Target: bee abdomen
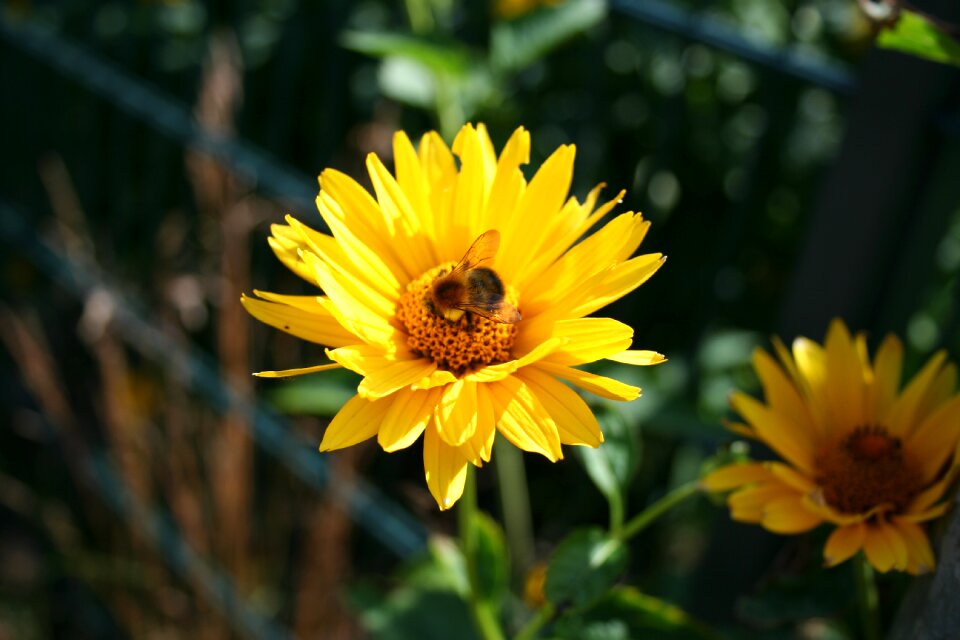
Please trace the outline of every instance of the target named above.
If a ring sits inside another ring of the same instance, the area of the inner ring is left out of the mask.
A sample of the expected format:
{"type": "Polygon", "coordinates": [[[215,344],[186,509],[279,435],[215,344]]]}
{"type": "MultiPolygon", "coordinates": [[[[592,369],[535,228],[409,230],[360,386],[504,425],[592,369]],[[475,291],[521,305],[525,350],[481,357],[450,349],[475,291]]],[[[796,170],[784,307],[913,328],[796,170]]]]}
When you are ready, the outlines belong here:
{"type": "Polygon", "coordinates": [[[502,298],[504,293],[504,286],[499,276],[491,269],[484,267],[478,267],[469,272],[468,279],[468,283],[469,293],[471,297],[493,294],[502,298]]]}

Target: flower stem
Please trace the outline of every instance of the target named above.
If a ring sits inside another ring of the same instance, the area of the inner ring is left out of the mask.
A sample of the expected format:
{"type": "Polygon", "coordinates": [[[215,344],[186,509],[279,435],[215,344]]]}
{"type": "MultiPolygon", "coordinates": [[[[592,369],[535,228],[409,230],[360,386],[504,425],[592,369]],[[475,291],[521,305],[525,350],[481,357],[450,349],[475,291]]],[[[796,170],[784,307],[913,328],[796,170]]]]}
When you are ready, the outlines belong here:
{"type": "Polygon", "coordinates": [[[546,623],[550,621],[554,614],[554,607],[549,603],[545,603],[516,635],[514,640],[533,640],[546,623]]]}
{"type": "Polygon", "coordinates": [[[464,489],[462,496],[457,505],[458,509],[458,525],[462,551],[466,562],[470,589],[469,598],[469,605],[481,638],[485,640],[504,640],[504,636],[494,612],[489,603],[484,601],[479,593],[476,560],[476,543],[474,532],[473,521],[478,511],[474,469],[468,465],[464,489]]]}
{"type": "Polygon", "coordinates": [[[863,640],[880,640],[881,636],[880,632],[879,601],[874,572],[864,553],[860,552],[853,560],[857,595],[861,621],[862,633],[863,640]]]}
{"type": "Polygon", "coordinates": [[[501,438],[497,438],[495,445],[494,466],[496,471],[503,515],[505,533],[515,576],[524,576],[532,564],[534,556],[533,531],[528,489],[523,457],[521,451],[501,438]]]}
{"type": "Polygon", "coordinates": [[[699,481],[691,481],[678,487],[650,505],[640,513],[627,522],[620,531],[618,536],[622,541],[626,541],[639,533],[669,510],[699,493],[699,481]]]}

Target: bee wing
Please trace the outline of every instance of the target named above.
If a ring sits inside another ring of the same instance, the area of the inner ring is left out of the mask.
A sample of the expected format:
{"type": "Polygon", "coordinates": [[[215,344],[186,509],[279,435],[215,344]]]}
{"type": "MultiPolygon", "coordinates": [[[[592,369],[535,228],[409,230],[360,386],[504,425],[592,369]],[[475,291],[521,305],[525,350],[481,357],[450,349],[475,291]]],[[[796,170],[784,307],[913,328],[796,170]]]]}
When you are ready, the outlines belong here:
{"type": "Polygon", "coordinates": [[[499,300],[491,300],[481,304],[466,303],[458,306],[459,309],[505,324],[513,324],[521,321],[521,316],[518,309],[504,299],[500,298],[499,300]]]}
{"type": "Polygon", "coordinates": [[[475,268],[486,262],[493,260],[499,248],[500,240],[500,235],[499,231],[492,229],[485,232],[478,237],[467,251],[459,263],[454,267],[453,271],[458,272],[464,272],[475,268]]]}

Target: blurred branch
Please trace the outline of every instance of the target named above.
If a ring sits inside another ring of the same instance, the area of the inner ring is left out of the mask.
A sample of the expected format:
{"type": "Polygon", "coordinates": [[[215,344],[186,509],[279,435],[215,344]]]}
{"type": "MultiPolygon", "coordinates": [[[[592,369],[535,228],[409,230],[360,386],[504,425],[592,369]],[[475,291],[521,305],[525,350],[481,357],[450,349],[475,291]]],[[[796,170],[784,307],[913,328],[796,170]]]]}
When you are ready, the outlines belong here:
{"type": "Polygon", "coordinates": [[[957,605],[957,598],[960,593],[960,491],[955,497],[947,528],[940,541],[938,562],[934,573],[916,580],[900,608],[887,640],[932,640],[955,638],[960,626],[960,609],[957,605]]]}
{"type": "Polygon", "coordinates": [[[960,25],[950,23],[931,14],[920,10],[910,3],[899,0],[858,0],[861,9],[868,18],[880,26],[891,26],[897,22],[903,11],[908,11],[922,18],[935,26],[941,31],[954,37],[960,37],[960,25]]]}
{"type": "Polygon", "coordinates": [[[847,65],[833,61],[826,61],[810,55],[796,48],[782,48],[744,37],[736,27],[708,15],[692,12],[663,0],[610,0],[612,10],[693,41],[701,42],[746,60],[841,94],[852,94],[858,81],[847,65]]]}
{"type": "Polygon", "coordinates": [[[306,210],[312,209],[317,189],[315,180],[292,168],[283,165],[255,146],[227,135],[211,131],[193,120],[188,109],[172,97],[127,73],[90,51],[27,21],[21,21],[13,25],[0,11],[0,40],[62,73],[91,91],[108,99],[110,105],[114,106],[192,149],[205,152],[219,159],[265,191],[306,210]]]}
{"type": "MultiPolygon", "coordinates": [[[[218,311],[216,318],[217,347],[222,376],[243,395],[249,394],[251,386],[249,352],[249,322],[245,311],[236,303],[242,292],[250,289],[249,258],[249,234],[256,218],[242,179],[216,158],[202,152],[188,151],[186,158],[188,172],[202,215],[217,224],[219,245],[212,252],[220,257],[218,311]]],[[[229,410],[206,445],[212,471],[211,483],[217,522],[223,534],[214,538],[222,551],[226,564],[244,589],[250,586],[252,575],[249,547],[253,476],[253,450],[245,414],[229,410]]],[[[194,111],[197,122],[210,130],[230,135],[235,129],[234,113],[239,109],[243,94],[243,71],[239,46],[231,32],[219,32],[211,38],[197,102],[194,111]]]]}
{"type": "Polygon", "coordinates": [[[292,434],[284,420],[249,400],[221,379],[209,357],[179,343],[145,318],[143,313],[126,300],[115,288],[106,284],[104,276],[92,268],[71,260],[37,237],[25,221],[26,217],[0,199],[0,239],[15,251],[21,253],[49,276],[75,295],[83,298],[99,287],[114,300],[116,332],[135,350],[166,369],[183,384],[204,396],[215,410],[222,412],[235,410],[243,413],[255,439],[269,454],[277,458],[295,476],[315,490],[326,491],[337,504],[349,510],[354,520],[391,551],[402,557],[421,551],[426,545],[426,533],[422,525],[404,509],[358,477],[351,485],[344,485],[331,473],[326,460],[316,454],[316,442],[292,434]]]}

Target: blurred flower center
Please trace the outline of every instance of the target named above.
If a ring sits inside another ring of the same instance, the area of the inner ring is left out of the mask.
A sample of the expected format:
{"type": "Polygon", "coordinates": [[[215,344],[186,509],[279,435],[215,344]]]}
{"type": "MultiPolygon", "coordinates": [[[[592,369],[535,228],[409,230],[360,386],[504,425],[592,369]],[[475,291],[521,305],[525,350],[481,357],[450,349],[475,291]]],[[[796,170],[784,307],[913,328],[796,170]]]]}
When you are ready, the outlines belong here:
{"type": "Polygon", "coordinates": [[[922,489],[922,478],[918,464],[904,455],[900,439],[890,435],[883,426],[859,427],[834,446],[821,451],[817,457],[817,481],[822,490],[825,501],[831,506],[844,513],[863,513],[887,504],[895,512],[906,509],[910,501],[922,489]]]}
{"type": "MultiPolygon", "coordinates": [[[[408,334],[407,343],[410,348],[421,356],[434,361],[440,369],[449,371],[458,376],[480,367],[507,361],[512,359],[511,351],[517,331],[517,325],[502,323],[467,312],[453,323],[431,309],[431,291],[434,281],[454,267],[455,263],[450,262],[430,270],[409,284],[400,299],[397,309],[397,318],[408,334]]],[[[506,286],[506,297],[511,303],[516,303],[516,295],[506,286]]]]}

